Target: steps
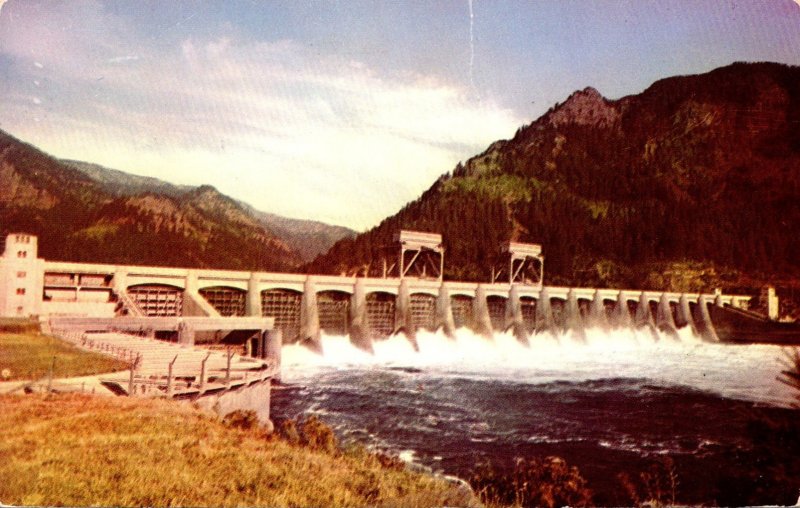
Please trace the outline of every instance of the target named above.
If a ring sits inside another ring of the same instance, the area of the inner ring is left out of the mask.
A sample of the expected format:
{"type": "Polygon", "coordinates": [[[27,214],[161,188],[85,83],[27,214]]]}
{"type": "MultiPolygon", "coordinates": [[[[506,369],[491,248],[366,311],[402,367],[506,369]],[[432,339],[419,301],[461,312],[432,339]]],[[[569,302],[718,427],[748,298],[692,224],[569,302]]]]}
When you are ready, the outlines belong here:
{"type": "Polygon", "coordinates": [[[91,333],[87,332],[64,331],[58,336],[83,348],[109,355],[130,363],[132,372],[127,376],[108,376],[101,380],[112,392],[120,394],[175,397],[179,396],[200,395],[208,391],[229,389],[262,381],[275,375],[278,368],[270,361],[246,357],[229,351],[214,351],[197,347],[190,347],[129,334],[114,332],[91,333]]]}

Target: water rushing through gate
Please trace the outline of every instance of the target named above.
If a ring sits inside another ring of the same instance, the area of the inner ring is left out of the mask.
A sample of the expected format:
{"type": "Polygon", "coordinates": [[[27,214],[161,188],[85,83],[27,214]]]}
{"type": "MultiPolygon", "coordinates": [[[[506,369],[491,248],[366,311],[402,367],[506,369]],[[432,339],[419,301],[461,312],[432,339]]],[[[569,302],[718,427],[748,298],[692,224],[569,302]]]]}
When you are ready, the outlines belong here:
{"type": "Polygon", "coordinates": [[[752,465],[731,462],[732,453],[747,445],[747,421],[754,413],[773,414],[792,402],[793,392],[775,380],[781,369],[779,347],[764,345],[735,346],[702,342],[687,329],[679,330],[679,340],[641,330],[586,331],[584,340],[570,334],[533,336],[527,348],[509,334],[496,334],[491,341],[460,328],[453,340],[439,333],[418,332],[419,352],[402,335],[375,342],[373,356],[353,346],[347,337],[323,336],[323,356],[294,344],[283,348],[283,380],[288,387],[275,393],[272,413],[277,419],[315,413],[333,426],[342,439],[390,450],[431,469],[467,476],[477,462],[487,460],[508,465],[516,456],[559,455],[578,466],[597,493],[596,502],[607,504],[626,503],[618,494],[617,473],[638,473],[651,462],[669,456],[674,460],[681,482],[679,497],[687,502],[709,502],[720,498],[714,494],[725,473],[752,465]]]}

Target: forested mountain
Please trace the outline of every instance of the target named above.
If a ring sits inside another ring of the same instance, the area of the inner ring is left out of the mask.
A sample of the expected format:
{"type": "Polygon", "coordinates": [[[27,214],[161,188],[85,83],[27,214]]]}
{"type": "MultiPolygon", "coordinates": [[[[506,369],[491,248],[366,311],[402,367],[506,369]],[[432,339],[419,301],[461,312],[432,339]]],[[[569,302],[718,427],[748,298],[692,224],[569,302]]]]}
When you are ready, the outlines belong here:
{"type": "Polygon", "coordinates": [[[354,238],[342,240],[313,262],[310,270],[337,274],[376,264],[394,232],[402,228],[443,233],[446,250],[446,278],[486,280],[501,243],[508,240],[541,243],[546,257],[546,282],[683,289],[752,286],[769,279],[792,279],[798,275],[800,239],[800,68],[770,63],[738,63],[700,75],[673,77],[656,82],[640,94],[609,101],[592,88],[576,92],[534,122],[519,129],[512,139],[497,142],[440,178],[422,196],[373,229],[354,238]]]}
{"type": "MultiPolygon", "coordinates": [[[[338,240],[356,235],[354,231],[344,227],[326,224],[318,221],[288,218],[258,210],[246,203],[237,201],[246,214],[250,215],[280,240],[295,250],[303,262],[308,262],[318,255],[325,252],[338,240]]],[[[154,178],[135,175],[93,164],[79,161],[63,160],[64,163],[86,174],[99,183],[104,191],[115,196],[134,196],[138,194],[149,193],[161,194],[178,199],[192,192],[195,188],[188,186],[179,186],[154,178]]]]}
{"type": "Polygon", "coordinates": [[[16,231],[39,235],[39,254],[46,259],[114,263],[240,269],[291,270],[301,263],[300,254],[261,223],[240,204],[208,186],[191,189],[178,188],[157,180],[140,179],[126,187],[115,186],[114,178],[129,181],[119,172],[107,176],[105,180],[95,178],[69,164],[50,156],[0,131],[0,236],[16,231]]]}

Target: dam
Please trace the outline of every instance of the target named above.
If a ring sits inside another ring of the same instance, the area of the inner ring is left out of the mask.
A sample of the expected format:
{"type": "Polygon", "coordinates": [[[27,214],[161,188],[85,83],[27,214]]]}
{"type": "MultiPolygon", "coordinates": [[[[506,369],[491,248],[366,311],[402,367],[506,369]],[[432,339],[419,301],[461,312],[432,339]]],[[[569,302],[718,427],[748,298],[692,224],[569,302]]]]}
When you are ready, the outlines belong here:
{"type": "MultiPolygon", "coordinates": [[[[503,264],[494,268],[486,283],[443,280],[444,250],[440,234],[399,231],[393,249],[377,272],[339,276],[63,262],[38,258],[38,237],[22,233],[8,234],[0,264],[0,317],[38,316],[43,322],[65,316],[88,318],[160,318],[167,317],[220,318],[272,317],[275,329],[282,331],[283,343],[299,343],[321,351],[321,335],[348,335],[355,346],[370,352],[373,341],[402,332],[416,347],[416,333],[420,330],[441,330],[450,337],[461,326],[488,337],[496,331],[512,330],[515,337],[525,345],[534,334],[570,330],[580,336],[586,328],[640,327],[672,333],[688,325],[706,341],[719,341],[709,314],[709,307],[747,310],[752,296],[714,293],[683,293],[642,290],[544,286],[544,259],[540,245],[509,242],[502,247],[503,264]]],[[[174,331],[142,330],[165,338],[190,344],[225,340],[243,345],[249,353],[256,354],[258,345],[233,332],[178,333],[174,331]]]]}

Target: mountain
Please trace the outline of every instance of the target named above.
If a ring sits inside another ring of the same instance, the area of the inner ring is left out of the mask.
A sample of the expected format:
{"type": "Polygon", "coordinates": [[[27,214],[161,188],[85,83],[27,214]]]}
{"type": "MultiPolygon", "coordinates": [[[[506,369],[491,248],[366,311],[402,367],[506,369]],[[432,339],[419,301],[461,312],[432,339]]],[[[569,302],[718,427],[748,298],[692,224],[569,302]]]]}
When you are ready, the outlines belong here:
{"type": "Polygon", "coordinates": [[[576,92],[535,121],[519,129],[511,140],[500,140],[437,180],[422,196],[368,232],[339,242],[310,265],[312,272],[337,273],[378,265],[383,247],[391,242],[394,231],[404,228],[442,233],[446,250],[445,278],[487,281],[490,267],[498,261],[498,245],[508,240],[543,244],[547,284],[593,284],[609,287],[646,287],[676,290],[751,287],[771,279],[795,280],[800,273],[800,98],[800,68],[772,63],[737,63],[703,74],[662,79],[641,93],[610,101],[591,87],[576,92]]]}
{"type": "Polygon", "coordinates": [[[124,179],[119,172],[107,173],[103,179],[97,179],[69,164],[54,158],[0,131],[0,236],[16,230],[40,236],[39,252],[45,259],[131,264],[287,271],[295,269],[302,261],[299,253],[266,228],[239,203],[208,186],[172,191],[170,185],[144,179],[134,180],[126,187],[116,186],[114,179],[124,179]]]}
{"type": "Polygon", "coordinates": [[[85,174],[100,185],[103,191],[114,196],[133,196],[139,194],[150,193],[161,194],[177,198],[194,189],[190,186],[179,186],[155,178],[130,174],[119,170],[109,168],[96,164],[79,161],[62,159],[60,162],[85,174]]]}
{"type": "MultiPolygon", "coordinates": [[[[289,218],[261,211],[241,201],[236,201],[246,213],[251,216],[262,226],[271,232],[279,239],[295,250],[303,262],[308,262],[318,255],[325,252],[338,240],[356,235],[353,230],[340,226],[331,225],[316,221],[289,218]]],[[[104,191],[114,196],[132,196],[144,193],[154,193],[179,198],[191,192],[196,188],[189,186],[179,186],[154,178],[135,175],[93,164],[79,161],[64,160],[65,164],[82,172],[100,184],[104,191]]]]}
{"type": "Polygon", "coordinates": [[[309,262],[319,255],[326,252],[340,239],[355,237],[356,232],[348,228],[324,223],[317,221],[289,218],[257,210],[249,205],[242,203],[243,207],[261,224],[270,230],[279,238],[296,249],[304,262],[309,262]]]}

